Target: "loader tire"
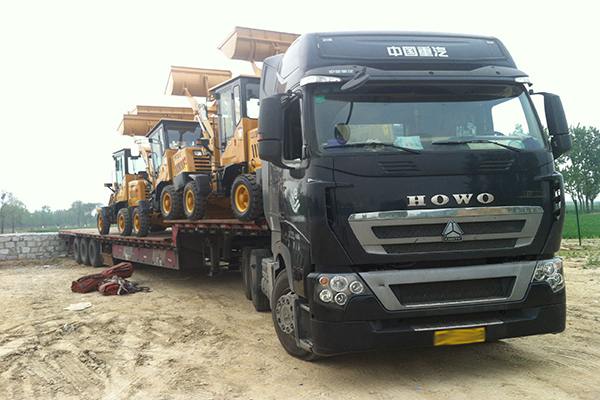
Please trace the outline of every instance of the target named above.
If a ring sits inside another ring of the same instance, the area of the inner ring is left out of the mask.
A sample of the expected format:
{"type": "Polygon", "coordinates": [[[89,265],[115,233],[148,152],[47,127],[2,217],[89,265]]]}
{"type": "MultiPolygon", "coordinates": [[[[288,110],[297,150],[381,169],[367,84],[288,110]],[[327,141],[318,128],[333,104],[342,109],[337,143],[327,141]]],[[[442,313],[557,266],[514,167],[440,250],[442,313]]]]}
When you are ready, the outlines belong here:
{"type": "Polygon", "coordinates": [[[134,208],[132,219],[132,234],[138,237],[143,237],[147,236],[150,231],[151,224],[150,221],[150,214],[148,208],[143,206],[139,206],[134,208]]]}
{"type": "Polygon", "coordinates": [[[162,190],[160,198],[160,210],[162,215],[164,219],[169,220],[174,220],[183,218],[183,192],[180,190],[176,190],[173,185],[168,185],[162,190]]]}
{"type": "Polygon", "coordinates": [[[206,208],[206,198],[201,193],[200,188],[195,181],[190,181],[185,185],[183,195],[183,208],[186,216],[188,220],[198,220],[203,218],[206,208]]]}
{"type": "Polygon", "coordinates": [[[235,178],[232,186],[230,195],[231,207],[235,217],[242,221],[252,221],[257,219],[263,215],[262,190],[256,179],[255,174],[242,174],[235,178]]]}
{"type": "Polygon", "coordinates": [[[100,235],[106,235],[109,233],[110,229],[110,215],[109,208],[107,207],[102,207],[98,213],[97,216],[97,228],[100,235]]]}
{"type": "Polygon", "coordinates": [[[118,231],[121,236],[130,236],[132,231],[132,220],[130,211],[128,207],[123,207],[118,211],[117,216],[117,225],[118,231]]]}

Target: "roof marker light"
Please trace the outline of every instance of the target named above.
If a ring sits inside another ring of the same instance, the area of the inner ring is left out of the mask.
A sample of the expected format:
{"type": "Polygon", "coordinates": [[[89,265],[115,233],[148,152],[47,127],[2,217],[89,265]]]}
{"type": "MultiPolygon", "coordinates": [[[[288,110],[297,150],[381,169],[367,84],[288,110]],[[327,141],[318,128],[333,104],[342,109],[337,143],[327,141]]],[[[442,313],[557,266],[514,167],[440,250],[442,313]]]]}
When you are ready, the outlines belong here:
{"type": "Polygon", "coordinates": [[[529,77],[527,76],[524,76],[520,77],[516,77],[515,80],[516,83],[521,83],[525,84],[530,85],[532,84],[529,77]]]}
{"type": "Polygon", "coordinates": [[[313,76],[309,76],[303,77],[300,81],[300,86],[304,86],[309,84],[320,83],[332,83],[341,82],[341,78],[337,77],[330,76],[312,75],[313,76]]]}

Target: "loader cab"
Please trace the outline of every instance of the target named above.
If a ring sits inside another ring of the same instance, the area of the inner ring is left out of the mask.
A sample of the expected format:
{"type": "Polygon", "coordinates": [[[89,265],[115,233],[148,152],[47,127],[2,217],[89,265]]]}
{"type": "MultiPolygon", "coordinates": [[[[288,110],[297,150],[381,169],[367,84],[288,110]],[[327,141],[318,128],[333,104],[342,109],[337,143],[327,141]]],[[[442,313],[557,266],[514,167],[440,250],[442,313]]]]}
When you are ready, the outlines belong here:
{"type": "Polygon", "coordinates": [[[162,164],[165,153],[169,149],[177,151],[177,150],[189,147],[195,147],[199,145],[201,137],[200,125],[196,121],[173,120],[166,120],[162,119],[155,126],[147,135],[150,144],[151,154],[150,158],[152,161],[154,175],[158,174],[159,169],[162,164]]]}
{"type": "Polygon", "coordinates": [[[233,136],[236,129],[244,119],[257,121],[259,108],[259,86],[260,78],[253,76],[238,76],[212,88],[211,91],[218,104],[219,132],[222,149],[225,149],[228,143],[233,136]]]}
{"type": "Polygon", "coordinates": [[[115,164],[115,169],[114,182],[116,187],[120,188],[125,180],[127,175],[139,174],[146,170],[144,161],[141,156],[133,156],[130,149],[125,148],[118,151],[114,152],[112,156],[115,164]]]}

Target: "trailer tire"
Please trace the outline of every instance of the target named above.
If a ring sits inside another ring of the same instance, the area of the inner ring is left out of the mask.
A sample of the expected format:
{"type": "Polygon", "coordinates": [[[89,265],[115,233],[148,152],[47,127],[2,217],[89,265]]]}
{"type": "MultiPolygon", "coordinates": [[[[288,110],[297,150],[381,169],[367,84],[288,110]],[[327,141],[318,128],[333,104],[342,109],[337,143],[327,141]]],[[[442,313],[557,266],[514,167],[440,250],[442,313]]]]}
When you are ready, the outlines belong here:
{"type": "Polygon", "coordinates": [[[315,354],[297,346],[295,337],[293,307],[289,295],[291,291],[286,271],[285,270],[277,275],[275,282],[272,297],[272,317],[275,330],[282,347],[291,355],[297,358],[307,361],[314,361],[320,357],[315,354]]]}
{"type": "Polygon", "coordinates": [[[103,260],[101,252],[101,243],[98,241],[90,238],[88,248],[88,255],[91,266],[95,267],[99,267],[103,265],[103,260]]]}
{"type": "Polygon", "coordinates": [[[266,250],[262,249],[255,249],[251,251],[250,262],[250,266],[249,264],[251,274],[250,276],[251,292],[252,302],[256,311],[262,312],[270,310],[269,298],[262,292],[261,286],[262,274],[262,259],[268,257],[270,253],[266,250]]]}
{"type": "Polygon", "coordinates": [[[81,261],[84,265],[91,266],[89,255],[89,240],[84,238],[81,238],[79,248],[79,250],[81,261]]]}
{"type": "Polygon", "coordinates": [[[258,219],[263,213],[262,194],[262,190],[254,174],[243,174],[236,177],[232,185],[230,195],[231,207],[235,217],[242,221],[252,221],[258,219]]]}
{"type": "Polygon", "coordinates": [[[251,272],[250,269],[250,258],[252,249],[253,248],[249,247],[242,248],[241,261],[241,271],[243,287],[245,296],[248,300],[252,300],[251,272]]]}
{"type": "Polygon", "coordinates": [[[131,213],[128,207],[123,207],[118,211],[117,216],[117,226],[120,236],[130,236],[132,231],[132,224],[131,213]]]}
{"type": "Polygon", "coordinates": [[[151,225],[150,220],[150,214],[148,208],[143,206],[139,206],[134,208],[132,219],[132,232],[135,236],[139,237],[143,237],[147,236],[150,230],[151,225]]]}
{"type": "Polygon", "coordinates": [[[111,224],[110,221],[110,214],[109,207],[102,207],[98,213],[97,216],[97,228],[100,235],[106,235],[109,233],[111,224]]]}
{"type": "Polygon", "coordinates": [[[160,197],[160,210],[162,215],[164,219],[169,220],[173,220],[180,219],[184,216],[183,209],[183,194],[182,190],[176,190],[173,185],[166,185],[162,191],[160,197]]]}
{"type": "Polygon", "coordinates": [[[82,264],[82,262],[80,252],[80,247],[81,243],[79,238],[75,237],[72,244],[73,260],[78,264],[82,264]]]}
{"type": "Polygon", "coordinates": [[[198,220],[203,218],[205,213],[206,207],[206,196],[203,196],[201,190],[196,181],[192,180],[185,185],[183,193],[183,208],[186,216],[188,220],[198,220]]]}

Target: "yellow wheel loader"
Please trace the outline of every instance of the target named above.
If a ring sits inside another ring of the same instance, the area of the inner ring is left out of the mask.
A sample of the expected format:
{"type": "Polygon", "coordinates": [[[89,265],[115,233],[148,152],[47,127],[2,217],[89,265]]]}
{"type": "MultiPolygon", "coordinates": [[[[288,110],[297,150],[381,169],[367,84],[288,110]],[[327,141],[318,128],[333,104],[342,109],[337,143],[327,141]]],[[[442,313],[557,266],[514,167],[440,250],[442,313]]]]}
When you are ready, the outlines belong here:
{"type": "MultiPolygon", "coordinates": [[[[263,216],[262,191],[256,172],[262,166],[258,154],[258,146],[259,76],[238,76],[213,85],[214,80],[214,70],[183,67],[172,67],[166,92],[172,95],[186,96],[189,100],[204,137],[210,143],[205,148],[212,161],[212,173],[210,177],[210,198],[222,198],[227,202],[234,217],[241,220],[256,220],[263,216]],[[205,97],[206,105],[197,104],[196,97],[205,97]]],[[[220,48],[229,58],[250,61],[257,75],[261,72],[256,64],[265,58],[285,51],[298,36],[294,34],[237,27],[220,48]]],[[[197,198],[190,188],[184,190],[183,196],[186,204],[188,198],[197,198]]]]}
{"type": "Polygon", "coordinates": [[[151,184],[147,179],[146,167],[142,156],[133,156],[130,149],[125,148],[113,153],[113,157],[115,169],[114,174],[114,182],[105,184],[112,192],[107,206],[99,208],[97,212],[97,227],[100,234],[105,235],[109,233],[111,224],[116,224],[119,234],[123,236],[135,235],[140,237],[145,236],[152,230],[162,229],[162,225],[153,217],[147,201],[150,193],[151,184]]]}

